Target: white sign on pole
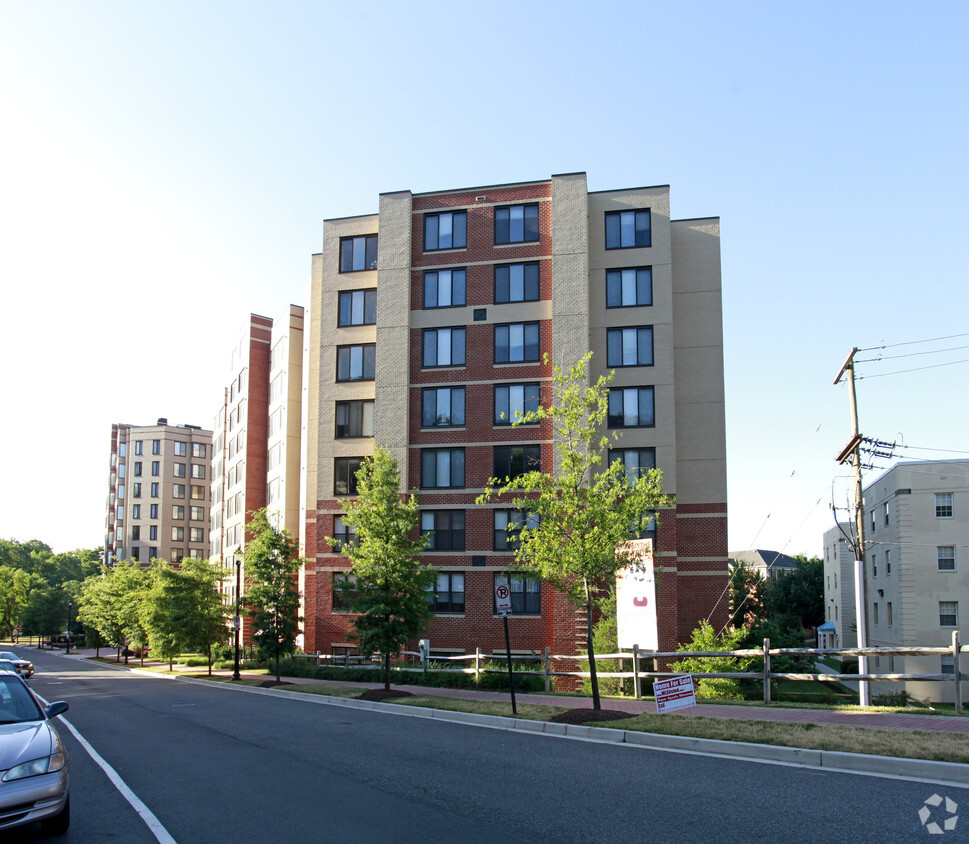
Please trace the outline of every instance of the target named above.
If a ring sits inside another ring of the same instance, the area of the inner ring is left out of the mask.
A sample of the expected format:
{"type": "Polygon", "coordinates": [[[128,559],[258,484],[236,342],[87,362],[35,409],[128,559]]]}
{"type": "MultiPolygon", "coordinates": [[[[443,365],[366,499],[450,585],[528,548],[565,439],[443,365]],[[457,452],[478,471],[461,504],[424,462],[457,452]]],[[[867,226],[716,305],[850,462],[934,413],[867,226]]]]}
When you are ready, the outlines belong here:
{"type": "Polygon", "coordinates": [[[653,686],[658,714],[664,714],[668,712],[691,707],[696,705],[696,701],[693,680],[691,675],[682,675],[654,682],[653,686]]]}
{"type": "Polygon", "coordinates": [[[631,541],[623,547],[630,548],[637,559],[636,567],[628,566],[616,573],[616,585],[618,645],[620,649],[630,649],[637,645],[643,650],[659,651],[655,580],[653,562],[652,540],[644,539],[631,541]]]}
{"type": "Polygon", "coordinates": [[[498,584],[495,588],[495,592],[496,610],[499,615],[506,615],[512,611],[510,587],[506,584],[498,584]]]}

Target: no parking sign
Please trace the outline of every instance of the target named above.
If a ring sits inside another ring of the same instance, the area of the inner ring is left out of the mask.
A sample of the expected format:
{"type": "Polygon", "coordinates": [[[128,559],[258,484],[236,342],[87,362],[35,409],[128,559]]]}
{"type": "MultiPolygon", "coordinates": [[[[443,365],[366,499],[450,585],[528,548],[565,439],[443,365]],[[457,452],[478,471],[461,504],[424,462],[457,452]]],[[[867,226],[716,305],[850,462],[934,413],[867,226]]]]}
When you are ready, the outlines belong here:
{"type": "Polygon", "coordinates": [[[507,615],[512,610],[510,587],[506,584],[498,584],[495,588],[495,594],[496,610],[499,615],[507,615]]]}

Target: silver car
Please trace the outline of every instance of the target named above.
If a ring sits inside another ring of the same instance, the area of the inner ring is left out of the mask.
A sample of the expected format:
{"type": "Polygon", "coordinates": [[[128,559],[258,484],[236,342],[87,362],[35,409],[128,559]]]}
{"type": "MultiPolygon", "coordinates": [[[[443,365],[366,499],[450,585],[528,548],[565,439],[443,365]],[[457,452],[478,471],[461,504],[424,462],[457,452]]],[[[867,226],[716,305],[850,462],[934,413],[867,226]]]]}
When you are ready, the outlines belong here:
{"type": "Polygon", "coordinates": [[[68,710],[68,704],[63,701],[52,702],[44,708],[18,674],[0,670],[0,831],[39,821],[44,834],[57,835],[66,832],[70,823],[68,755],[50,719],[68,710]]]}
{"type": "Polygon", "coordinates": [[[29,679],[34,674],[34,667],[31,661],[19,657],[16,653],[10,652],[6,652],[0,651],[0,660],[6,660],[12,662],[19,670],[21,674],[25,679],[29,679]]]}

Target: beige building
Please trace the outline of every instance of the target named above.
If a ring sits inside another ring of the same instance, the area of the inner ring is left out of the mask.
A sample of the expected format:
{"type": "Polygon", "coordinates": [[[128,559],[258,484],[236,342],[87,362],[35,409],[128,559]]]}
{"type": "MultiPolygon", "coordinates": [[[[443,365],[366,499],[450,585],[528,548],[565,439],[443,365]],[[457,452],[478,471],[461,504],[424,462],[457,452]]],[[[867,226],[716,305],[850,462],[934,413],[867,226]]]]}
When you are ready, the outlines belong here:
{"type": "MultiPolygon", "coordinates": [[[[872,647],[950,647],[955,631],[963,644],[969,643],[969,460],[899,463],[865,488],[866,573],[868,600],[868,639],[872,647]]],[[[841,531],[835,528],[824,535],[826,622],[833,622],[835,647],[854,647],[857,643],[855,629],[853,555],[841,531]]],[[[874,673],[953,674],[952,656],[872,657],[870,667],[874,673]]],[[[905,686],[915,698],[952,701],[953,683],[910,681],[905,686]]],[[[900,682],[873,683],[873,694],[900,687],[900,682]]]]}
{"type": "Polygon", "coordinates": [[[177,564],[185,557],[206,557],[208,552],[210,471],[212,456],[212,432],[193,425],[169,425],[164,417],[152,426],[112,425],[109,488],[106,519],[105,562],[109,565],[128,558],[147,566],[156,557],[177,564]]]}

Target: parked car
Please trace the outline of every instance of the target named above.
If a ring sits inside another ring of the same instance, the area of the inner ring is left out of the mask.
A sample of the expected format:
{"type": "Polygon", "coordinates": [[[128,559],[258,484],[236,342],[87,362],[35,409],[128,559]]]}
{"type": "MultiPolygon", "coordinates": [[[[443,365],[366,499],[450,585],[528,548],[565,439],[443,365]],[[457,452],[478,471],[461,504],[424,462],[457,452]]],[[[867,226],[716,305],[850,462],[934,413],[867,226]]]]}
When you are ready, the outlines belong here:
{"type": "Polygon", "coordinates": [[[0,660],[8,660],[18,667],[22,676],[29,679],[34,674],[34,665],[28,660],[23,659],[13,652],[6,652],[0,651],[0,660]]]}
{"type": "Polygon", "coordinates": [[[52,722],[54,717],[68,710],[68,703],[59,700],[44,707],[17,673],[0,670],[0,772],[0,832],[39,821],[44,834],[57,835],[66,832],[70,825],[69,772],[68,755],[52,722]]]}
{"type": "Polygon", "coordinates": [[[22,672],[20,668],[9,660],[0,659],[0,672],[8,672],[16,674],[18,676],[22,676],[22,672]]]}

